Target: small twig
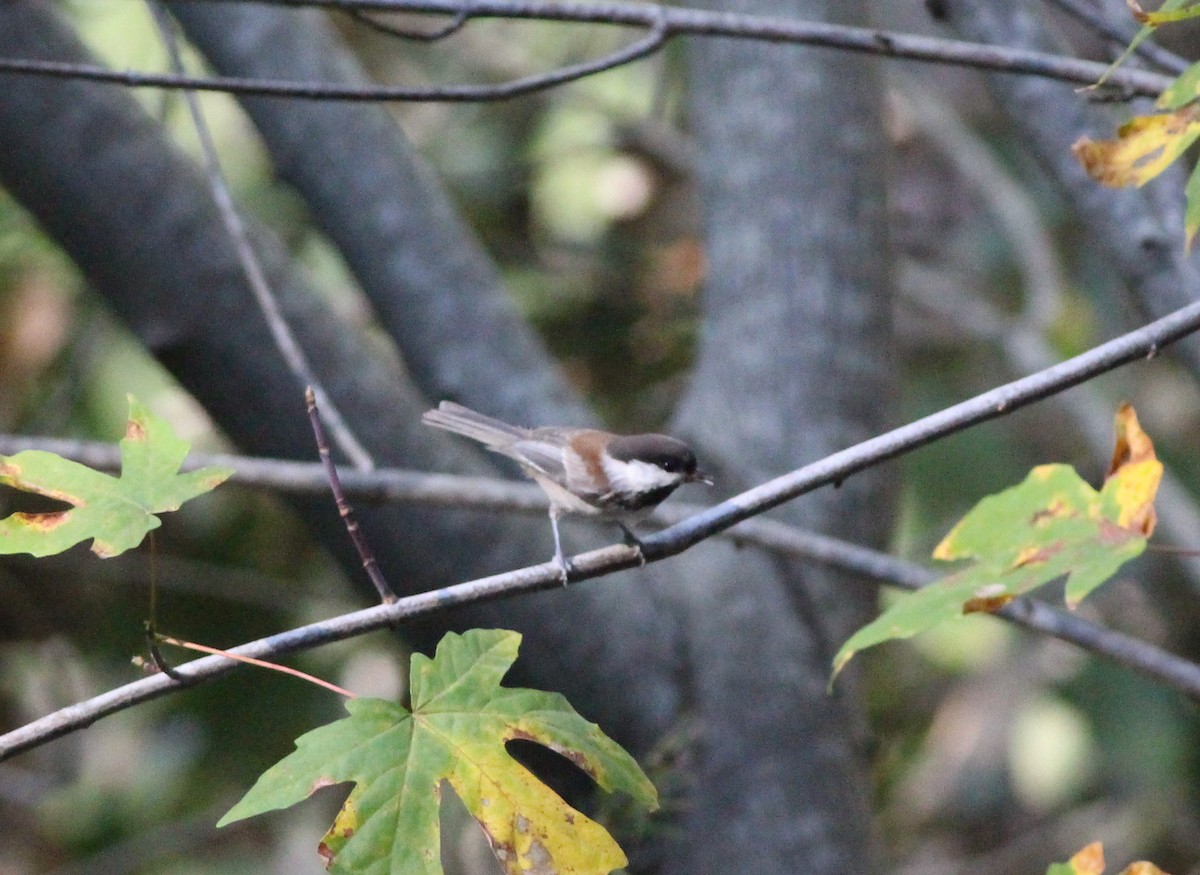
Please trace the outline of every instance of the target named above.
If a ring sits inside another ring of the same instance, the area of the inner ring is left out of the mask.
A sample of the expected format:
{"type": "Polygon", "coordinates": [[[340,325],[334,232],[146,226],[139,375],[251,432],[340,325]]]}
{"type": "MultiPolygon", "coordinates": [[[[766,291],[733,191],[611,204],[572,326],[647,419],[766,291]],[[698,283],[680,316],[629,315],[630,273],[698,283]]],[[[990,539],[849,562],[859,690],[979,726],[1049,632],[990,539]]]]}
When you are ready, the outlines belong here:
{"type": "Polygon", "coordinates": [[[157,582],[158,576],[157,549],[156,531],[150,531],[147,537],[149,571],[148,604],[148,618],[145,625],[148,635],[157,634],[158,596],[157,582]]]}
{"type": "MultiPolygon", "coordinates": [[[[356,694],[337,685],[306,672],[277,663],[250,657],[192,642],[184,641],[160,634],[157,640],[167,644],[194,651],[227,658],[246,664],[289,675],[336,693],[348,699],[358,698],[356,694]]],[[[185,680],[176,673],[171,677],[180,681],[185,680]]]]}
{"type": "MultiPolygon", "coordinates": [[[[1087,25],[1100,35],[1121,46],[1128,45],[1136,34],[1137,28],[1133,26],[1122,28],[1112,22],[1103,14],[1102,10],[1082,0],[1045,0],[1087,25]]],[[[1144,41],[1135,49],[1135,53],[1173,74],[1181,74],[1191,65],[1186,59],[1150,41],[1144,41]]]]}
{"type": "Polygon", "coordinates": [[[648,23],[650,29],[648,34],[624,47],[594,60],[566,66],[550,72],[522,77],[495,85],[462,85],[428,89],[429,94],[439,93],[433,100],[464,101],[487,101],[504,100],[548,89],[622,66],[650,55],[659,50],[667,42],[668,34],[663,17],[656,17],[648,23]]]}
{"type": "Polygon", "coordinates": [[[368,28],[383,34],[403,39],[424,42],[435,42],[450,36],[462,29],[470,20],[470,13],[465,9],[458,12],[451,21],[439,28],[428,32],[418,31],[402,28],[382,22],[357,9],[346,9],[346,14],[356,22],[368,28]]]}
{"type": "MultiPolygon", "coordinates": [[[[204,160],[204,167],[216,205],[237,252],[244,274],[271,333],[273,341],[292,372],[303,385],[313,387],[329,420],[337,444],[356,468],[370,471],[374,466],[371,456],[355,436],[317,378],[304,352],[295,338],[284,317],[234,202],[223,174],[215,144],[196,95],[192,90],[183,90],[184,97],[198,135],[204,160]]],[[[184,74],[184,67],[172,21],[156,0],[146,0],[176,75],[184,74]]]]}
{"type": "Polygon", "coordinates": [[[158,578],[157,545],[156,533],[152,530],[148,536],[149,583],[148,616],[143,625],[148,651],[155,666],[158,670],[177,681],[183,680],[162,654],[158,646],[159,636],[157,626],[158,604],[158,578]]]}
{"type": "Polygon", "coordinates": [[[327,477],[339,514],[360,557],[362,566],[385,604],[395,603],[397,597],[383,576],[374,553],[353,516],[353,512],[346,498],[336,467],[333,462],[313,389],[309,386],[305,393],[306,406],[321,462],[327,477]]]}
{"type": "MultiPolygon", "coordinates": [[[[158,645],[160,640],[164,640],[157,631],[151,621],[147,620],[144,624],[144,631],[148,650],[154,667],[160,672],[175,681],[181,683],[186,682],[186,678],[179,674],[162,653],[158,645]]],[[[138,660],[138,664],[142,664],[142,661],[138,660]]]]}

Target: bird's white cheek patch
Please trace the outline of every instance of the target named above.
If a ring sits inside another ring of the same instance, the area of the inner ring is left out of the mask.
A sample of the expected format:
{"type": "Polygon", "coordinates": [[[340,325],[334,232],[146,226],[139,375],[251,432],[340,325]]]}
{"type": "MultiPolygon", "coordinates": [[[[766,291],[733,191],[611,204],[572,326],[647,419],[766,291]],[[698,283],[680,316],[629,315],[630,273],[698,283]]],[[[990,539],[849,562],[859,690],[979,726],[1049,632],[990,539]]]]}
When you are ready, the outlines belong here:
{"type": "Polygon", "coordinates": [[[649,491],[679,483],[681,478],[678,474],[668,472],[655,465],[637,460],[626,462],[604,459],[604,467],[612,487],[611,492],[629,494],[649,491]]]}

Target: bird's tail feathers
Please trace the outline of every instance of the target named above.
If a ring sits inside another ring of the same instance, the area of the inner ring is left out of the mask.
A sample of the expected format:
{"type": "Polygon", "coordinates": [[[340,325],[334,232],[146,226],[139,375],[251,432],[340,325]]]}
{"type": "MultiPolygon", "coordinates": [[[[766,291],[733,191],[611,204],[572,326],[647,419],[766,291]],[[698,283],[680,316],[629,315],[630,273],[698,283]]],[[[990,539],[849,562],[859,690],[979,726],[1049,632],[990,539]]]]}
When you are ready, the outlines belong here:
{"type": "Polygon", "coordinates": [[[512,425],[449,401],[442,401],[437,409],[431,410],[423,414],[422,419],[424,424],[449,431],[477,441],[490,448],[507,445],[528,435],[527,429],[512,425]]]}

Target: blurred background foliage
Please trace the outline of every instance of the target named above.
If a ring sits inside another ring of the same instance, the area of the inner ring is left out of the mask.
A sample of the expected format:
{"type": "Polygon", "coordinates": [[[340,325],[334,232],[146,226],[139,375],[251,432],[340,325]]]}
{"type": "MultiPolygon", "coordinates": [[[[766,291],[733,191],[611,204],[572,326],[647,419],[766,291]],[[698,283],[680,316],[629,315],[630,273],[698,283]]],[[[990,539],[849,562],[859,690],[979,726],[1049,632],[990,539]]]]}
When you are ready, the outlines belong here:
{"type": "MultiPolygon", "coordinates": [[[[1136,854],[1177,873],[1200,872],[1195,704],[1119,668],[981,617],[866,655],[882,839],[892,870],[907,873],[1039,871],[1093,839],[1103,839],[1114,862],[1136,854]]],[[[578,387],[615,428],[651,427],[665,420],[692,358],[704,267],[692,156],[679,98],[686,83],[678,45],[652,59],[553,91],[495,105],[396,105],[398,122],[434,166],[497,263],[509,288],[578,387]]],[[[1132,324],[1135,317],[1097,255],[1078,245],[1076,222],[996,113],[976,73],[896,64],[891,84],[893,250],[861,255],[892,260],[903,293],[896,319],[904,351],[903,420],[919,417],[1026,371],[1003,341],[1020,321],[1053,357],[1067,356],[1132,324]]],[[[248,672],[125,712],[0,766],[0,874],[321,872],[314,848],[334,799],[214,834],[211,824],[303,730],[338,715],[341,705],[325,692],[267,672],[248,672]]],[[[0,728],[8,728],[136,677],[150,577],[163,589],[161,626],[176,635],[222,647],[363,604],[281,500],[232,484],[164,519],[155,566],[146,550],[102,563],[80,548],[57,560],[4,559],[0,568],[0,728]]],[[[201,450],[229,449],[199,409],[89,293],[78,274],[12,201],[0,193],[0,430],[115,440],[122,430],[126,393],[135,393],[201,450]]],[[[1066,461],[1097,482],[1107,461],[1059,401],[1054,400],[916,452],[890,468],[904,490],[894,552],[924,562],[941,535],[979,498],[1017,481],[1034,463],[1066,461]]],[[[412,84],[496,81],[602,54],[625,37],[609,27],[482,21],[437,44],[400,41],[341,16],[337,23],[375,78],[412,84]]],[[[229,98],[205,94],[203,104],[240,204],[276,229],[330,300],[360,320],[371,318],[336,254],[309,224],[302,204],[274,179],[248,122],[229,98]]],[[[1081,610],[1101,621],[1195,658],[1200,581],[1152,554],[1126,570],[1081,610]]],[[[1170,468],[1196,492],[1197,388],[1167,360],[1127,368],[1075,391],[1097,393],[1111,413],[1119,399],[1132,400],[1170,468]]],[[[162,69],[166,59],[142,4],[77,0],[64,4],[94,51],[114,67],[162,69]]],[[[406,655],[394,637],[380,634],[296,657],[294,663],[364,694],[402,695],[406,655]]],[[[460,871],[493,871],[471,829],[453,812],[445,843],[460,871]]],[[[143,90],[138,96],[194,154],[197,139],[178,96],[143,90]]],[[[879,3],[881,25],[936,32],[917,4],[879,3]]],[[[428,30],[431,20],[391,15],[393,26],[428,30]]],[[[1100,48],[1068,28],[1082,53],[1100,48]]]]}

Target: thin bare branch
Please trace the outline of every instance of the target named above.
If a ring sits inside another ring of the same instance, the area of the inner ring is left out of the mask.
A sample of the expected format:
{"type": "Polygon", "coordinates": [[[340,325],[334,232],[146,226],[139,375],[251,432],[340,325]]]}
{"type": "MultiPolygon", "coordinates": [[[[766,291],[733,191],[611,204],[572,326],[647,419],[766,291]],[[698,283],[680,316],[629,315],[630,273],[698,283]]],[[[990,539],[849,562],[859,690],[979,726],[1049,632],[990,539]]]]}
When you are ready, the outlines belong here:
{"type": "MultiPolygon", "coordinates": [[[[408,501],[438,506],[512,510],[545,516],[547,503],[544,493],[533,484],[489,478],[421,472],[402,469],[378,469],[368,472],[339,467],[338,472],[347,496],[371,502],[408,501]]],[[[330,486],[321,464],[226,454],[191,453],[183,464],[183,470],[190,471],[209,465],[234,468],[234,485],[261,487],[299,495],[325,494],[330,486]]],[[[0,453],[9,455],[28,449],[36,449],[54,453],[100,470],[119,471],[121,463],[118,446],[110,443],[15,435],[0,435],[0,453]]]]}
{"type": "MultiPolygon", "coordinates": [[[[1031,631],[1047,634],[1129,667],[1180,691],[1195,699],[1200,698],[1200,665],[1176,656],[1143,641],[1098,625],[1075,614],[1031,598],[1018,598],[997,612],[997,616],[1031,631]]],[[[810,559],[863,575],[875,581],[912,591],[932,583],[939,575],[923,566],[867,548],[767,520],[760,519],[755,522],[771,524],[759,530],[756,541],[769,541],[781,552],[801,551],[810,559]]]]}
{"type": "MultiPolygon", "coordinates": [[[[288,675],[328,690],[349,699],[357,698],[357,694],[314,675],[291,667],[245,656],[235,656],[229,652],[197,643],[163,635],[158,639],[163,643],[201,653],[225,656],[245,664],[288,675]]],[[[176,680],[185,680],[177,677],[176,680]]]]}
{"type": "MultiPolygon", "coordinates": [[[[555,0],[304,0],[271,0],[271,2],[346,10],[352,9],[493,18],[599,23],[647,28],[651,33],[627,47],[601,59],[495,85],[457,85],[438,87],[370,86],[162,74],[137,71],[118,71],[98,66],[15,58],[0,59],[0,72],[87,79],[136,87],[203,90],[317,100],[472,102],[502,100],[563,84],[649,55],[675,36],[716,36],[832,48],[896,58],[1040,76],[1081,85],[1091,85],[1106,71],[1106,65],[1053,54],[829,23],[725,13],[647,3],[607,2],[560,3],[555,0]]],[[[1108,80],[1113,89],[1125,95],[1157,96],[1171,82],[1171,77],[1125,67],[1118,70],[1108,80]]]]}
{"type": "MultiPolygon", "coordinates": [[[[512,512],[544,518],[548,505],[546,494],[530,482],[396,469],[379,469],[369,472],[338,468],[338,478],[345,495],[375,503],[402,501],[433,506],[512,512]]],[[[270,489],[294,495],[325,494],[329,489],[328,475],[322,464],[222,454],[190,453],[182,467],[185,472],[211,466],[234,469],[231,485],[270,489]]],[[[827,540],[782,522],[756,517],[718,534],[742,545],[755,546],[795,558],[826,563],[827,540]]],[[[119,447],[110,443],[0,434],[0,454],[9,455],[32,449],[50,452],[99,470],[120,471],[119,447]]],[[[649,521],[663,526],[675,524],[705,510],[704,506],[674,501],[656,509],[649,521]]],[[[611,524],[581,516],[580,521],[607,525],[611,524]]]]}

